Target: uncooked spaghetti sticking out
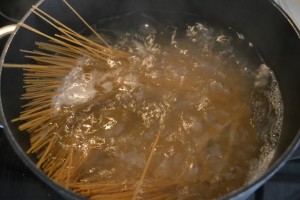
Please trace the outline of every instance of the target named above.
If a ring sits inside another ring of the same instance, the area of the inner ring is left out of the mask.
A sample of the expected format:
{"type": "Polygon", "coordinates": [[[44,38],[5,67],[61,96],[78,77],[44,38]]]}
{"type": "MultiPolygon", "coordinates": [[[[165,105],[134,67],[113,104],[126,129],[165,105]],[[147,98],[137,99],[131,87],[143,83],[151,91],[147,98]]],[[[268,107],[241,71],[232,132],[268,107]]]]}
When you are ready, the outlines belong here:
{"type": "Polygon", "coordinates": [[[49,177],[76,192],[92,199],[210,199],[219,197],[236,189],[252,180],[254,167],[263,170],[269,163],[277,143],[281,128],[282,114],[282,107],[280,95],[273,72],[256,57],[251,61],[247,55],[256,51],[248,43],[243,35],[197,23],[182,27],[142,24],[138,27],[129,23],[145,15],[132,14],[110,22],[111,26],[119,28],[93,31],[98,37],[98,44],[93,36],[83,36],[70,29],[36,7],[34,12],[58,30],[62,35],[48,36],[31,27],[23,24],[24,27],[50,39],[52,43],[37,43],[39,51],[26,51],[37,64],[33,65],[22,65],[6,64],[7,67],[19,67],[25,70],[25,93],[22,98],[29,101],[24,105],[25,109],[16,121],[22,121],[21,129],[30,132],[32,145],[28,152],[37,154],[39,159],[37,166],[45,171],[49,177]],[[128,24],[128,30],[121,29],[125,20],[128,24]],[[106,42],[107,32],[115,36],[106,42]],[[266,156],[269,160],[261,165],[266,156]],[[241,51],[241,46],[247,50],[241,51]]]}

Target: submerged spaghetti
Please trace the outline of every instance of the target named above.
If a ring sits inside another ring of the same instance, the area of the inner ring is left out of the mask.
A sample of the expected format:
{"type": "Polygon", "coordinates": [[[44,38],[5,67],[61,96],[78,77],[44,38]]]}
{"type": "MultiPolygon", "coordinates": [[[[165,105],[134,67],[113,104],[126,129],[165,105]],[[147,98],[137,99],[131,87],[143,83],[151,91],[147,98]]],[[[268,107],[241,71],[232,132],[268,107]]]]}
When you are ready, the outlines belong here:
{"type": "MultiPolygon", "coordinates": [[[[110,30],[115,39],[102,39],[95,31],[93,36],[87,37],[80,35],[35,7],[35,14],[48,20],[63,34],[51,39],[53,43],[38,43],[39,51],[27,52],[32,55],[28,57],[37,61],[38,65],[22,65],[6,64],[6,67],[20,67],[26,70],[24,82],[26,91],[22,98],[29,101],[17,121],[24,121],[19,129],[30,132],[32,145],[27,153],[36,153],[39,160],[36,167],[42,168],[49,177],[76,192],[92,199],[210,199],[219,197],[236,189],[254,179],[253,171],[258,169],[263,172],[268,165],[275,149],[281,128],[282,114],[281,97],[272,71],[260,61],[250,61],[247,57],[250,53],[240,51],[239,46],[246,47],[251,53],[255,51],[250,43],[240,34],[231,35],[226,32],[198,23],[179,28],[174,26],[164,27],[156,27],[147,23],[129,31],[110,30]]],[[[38,30],[23,24],[23,26],[39,34],[38,30]]]]}

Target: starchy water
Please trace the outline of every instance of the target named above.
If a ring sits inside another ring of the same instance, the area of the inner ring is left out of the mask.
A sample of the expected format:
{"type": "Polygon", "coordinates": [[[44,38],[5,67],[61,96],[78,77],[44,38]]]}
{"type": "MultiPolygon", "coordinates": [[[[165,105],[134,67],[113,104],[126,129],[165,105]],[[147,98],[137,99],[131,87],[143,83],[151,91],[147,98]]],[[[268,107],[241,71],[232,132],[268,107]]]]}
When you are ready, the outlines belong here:
{"type": "Polygon", "coordinates": [[[210,26],[203,22],[180,25],[165,25],[141,16],[147,22],[141,23],[136,22],[124,28],[123,21],[129,21],[133,16],[126,16],[121,19],[113,19],[109,21],[110,26],[98,30],[114,47],[130,53],[129,60],[109,59],[106,64],[92,63],[86,58],[80,58],[77,65],[64,79],[64,85],[59,89],[61,93],[53,98],[53,106],[56,110],[57,124],[63,124],[63,128],[57,132],[60,136],[60,148],[68,149],[71,145],[78,153],[78,158],[86,160],[79,177],[76,181],[87,183],[99,182],[124,183],[124,191],[127,180],[138,180],[143,172],[158,132],[160,136],[145,177],[145,182],[161,183],[165,181],[179,183],[174,191],[178,195],[178,199],[210,199],[224,195],[254,180],[265,171],[271,161],[280,135],[283,111],[280,93],[274,74],[260,58],[252,43],[247,41],[246,37],[230,28],[222,28],[215,26],[210,26]]]}

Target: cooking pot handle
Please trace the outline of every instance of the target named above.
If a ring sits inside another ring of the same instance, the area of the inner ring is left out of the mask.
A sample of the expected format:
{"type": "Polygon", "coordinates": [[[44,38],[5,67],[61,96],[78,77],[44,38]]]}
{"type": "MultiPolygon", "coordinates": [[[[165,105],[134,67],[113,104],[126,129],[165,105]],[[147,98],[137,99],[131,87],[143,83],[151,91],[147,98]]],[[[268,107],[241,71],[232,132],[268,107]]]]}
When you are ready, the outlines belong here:
{"type": "Polygon", "coordinates": [[[13,33],[17,26],[17,24],[11,24],[13,25],[8,25],[0,28],[0,39],[12,33],[13,33]]]}
{"type": "MultiPolygon", "coordinates": [[[[0,39],[1,39],[6,36],[14,32],[17,26],[17,24],[11,24],[13,25],[8,25],[0,28],[0,39]]],[[[0,124],[0,129],[4,128],[3,127],[3,126],[4,125],[0,124]]]]}

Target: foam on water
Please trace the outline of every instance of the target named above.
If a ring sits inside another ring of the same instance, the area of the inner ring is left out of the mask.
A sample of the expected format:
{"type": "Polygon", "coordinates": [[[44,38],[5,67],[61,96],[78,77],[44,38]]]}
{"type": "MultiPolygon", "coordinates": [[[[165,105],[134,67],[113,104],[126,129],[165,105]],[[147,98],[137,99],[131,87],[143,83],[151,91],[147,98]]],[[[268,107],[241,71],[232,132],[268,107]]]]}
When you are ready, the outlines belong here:
{"type": "Polygon", "coordinates": [[[63,86],[58,89],[60,93],[59,95],[55,96],[54,95],[53,103],[53,107],[57,110],[59,110],[61,106],[65,105],[68,106],[76,106],[76,105],[84,103],[90,100],[95,96],[97,92],[95,88],[94,89],[95,80],[97,80],[97,72],[91,73],[88,75],[83,72],[83,66],[82,66],[84,62],[88,62],[87,59],[81,59],[78,61],[78,65],[72,69],[68,75],[64,78],[63,82],[63,86]]]}

